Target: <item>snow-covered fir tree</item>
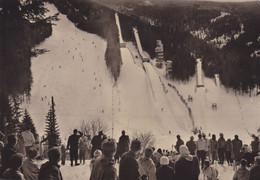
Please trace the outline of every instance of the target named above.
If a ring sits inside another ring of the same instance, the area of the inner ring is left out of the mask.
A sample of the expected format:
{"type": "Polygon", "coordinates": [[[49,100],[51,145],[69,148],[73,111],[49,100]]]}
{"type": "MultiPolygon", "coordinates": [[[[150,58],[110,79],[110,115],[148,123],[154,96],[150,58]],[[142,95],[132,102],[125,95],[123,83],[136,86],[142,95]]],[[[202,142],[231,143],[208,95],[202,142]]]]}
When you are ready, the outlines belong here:
{"type": "Polygon", "coordinates": [[[31,117],[28,111],[27,112],[27,108],[26,110],[25,108],[24,115],[22,122],[22,131],[24,131],[26,127],[27,127],[29,126],[31,130],[31,131],[33,134],[35,138],[36,138],[38,134],[37,133],[35,126],[31,117]]]}
{"type": "Polygon", "coordinates": [[[50,134],[56,134],[58,138],[59,141],[60,139],[59,127],[58,125],[56,116],[55,111],[55,107],[54,109],[55,103],[54,104],[54,99],[52,96],[51,101],[51,107],[46,117],[45,123],[46,121],[45,136],[49,137],[47,136],[50,134]]]}

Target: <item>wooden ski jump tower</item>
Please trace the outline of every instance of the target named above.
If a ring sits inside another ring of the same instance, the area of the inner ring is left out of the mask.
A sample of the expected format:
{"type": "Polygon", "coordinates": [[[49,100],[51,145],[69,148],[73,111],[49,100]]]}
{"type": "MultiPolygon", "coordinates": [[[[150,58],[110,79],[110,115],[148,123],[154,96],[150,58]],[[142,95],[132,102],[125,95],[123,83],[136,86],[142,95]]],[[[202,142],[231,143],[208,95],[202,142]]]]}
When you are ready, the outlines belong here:
{"type": "Polygon", "coordinates": [[[143,62],[149,62],[150,61],[149,58],[144,55],[142,47],[139,36],[138,31],[136,27],[133,27],[133,30],[137,46],[138,50],[143,62]]]}
{"type": "Polygon", "coordinates": [[[196,86],[197,88],[204,87],[204,85],[202,79],[202,59],[201,58],[197,58],[196,60],[197,62],[196,67],[197,81],[197,85],[196,86]]]}

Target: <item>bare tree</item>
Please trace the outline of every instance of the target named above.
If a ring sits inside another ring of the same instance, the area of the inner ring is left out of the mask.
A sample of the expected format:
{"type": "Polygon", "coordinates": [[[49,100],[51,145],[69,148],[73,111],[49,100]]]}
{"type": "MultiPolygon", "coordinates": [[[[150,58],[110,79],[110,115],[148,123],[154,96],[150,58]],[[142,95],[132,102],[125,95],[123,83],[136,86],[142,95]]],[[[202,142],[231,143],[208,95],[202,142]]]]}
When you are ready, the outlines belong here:
{"type": "Polygon", "coordinates": [[[82,133],[86,135],[91,135],[92,138],[93,136],[98,134],[99,131],[103,131],[104,134],[106,134],[110,131],[109,130],[107,123],[98,117],[92,117],[86,120],[82,120],[79,128],[82,133]]]}
{"type": "Polygon", "coordinates": [[[153,147],[156,141],[154,134],[150,131],[146,131],[142,132],[134,132],[132,137],[134,138],[132,139],[138,139],[141,143],[142,149],[144,149],[148,147],[153,147]]]}

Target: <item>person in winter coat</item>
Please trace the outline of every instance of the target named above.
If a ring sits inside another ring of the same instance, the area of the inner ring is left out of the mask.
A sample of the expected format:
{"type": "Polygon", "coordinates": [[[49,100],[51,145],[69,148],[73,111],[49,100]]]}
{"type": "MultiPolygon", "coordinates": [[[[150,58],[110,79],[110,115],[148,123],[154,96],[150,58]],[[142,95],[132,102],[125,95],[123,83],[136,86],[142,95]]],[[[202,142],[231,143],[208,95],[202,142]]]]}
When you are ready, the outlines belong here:
{"type": "Polygon", "coordinates": [[[198,140],[196,141],[197,151],[197,156],[199,160],[200,162],[201,160],[201,166],[203,169],[205,158],[206,160],[206,148],[207,144],[205,140],[201,138],[203,137],[202,136],[200,133],[198,136],[198,140]]]}
{"type": "Polygon", "coordinates": [[[38,179],[41,180],[53,179],[57,180],[61,180],[63,179],[62,176],[60,169],[60,165],[59,167],[58,163],[60,160],[60,151],[56,148],[51,148],[50,150],[49,148],[48,155],[49,161],[48,161],[41,166],[38,179]]]}
{"type": "Polygon", "coordinates": [[[120,158],[124,153],[129,151],[129,146],[130,142],[129,137],[128,135],[125,135],[125,131],[123,129],[121,137],[119,138],[118,147],[118,154],[120,158]]]}
{"type": "Polygon", "coordinates": [[[249,180],[249,171],[246,167],[247,163],[247,160],[246,159],[242,159],[240,163],[241,165],[242,166],[238,168],[235,172],[233,178],[233,180],[249,180]]]}
{"type": "Polygon", "coordinates": [[[242,147],[242,142],[243,141],[239,140],[238,135],[235,135],[233,141],[232,139],[232,143],[233,151],[232,149],[233,154],[233,158],[235,161],[236,165],[238,165],[241,159],[240,152],[240,151],[242,147]]]}
{"type": "Polygon", "coordinates": [[[156,180],[156,169],[155,165],[152,160],[151,157],[153,153],[153,150],[150,148],[146,148],[145,151],[145,155],[144,157],[140,157],[137,162],[138,162],[139,168],[139,172],[142,180],[156,180]]]}
{"type": "Polygon", "coordinates": [[[28,150],[28,156],[24,161],[22,167],[22,171],[25,179],[28,180],[36,180],[38,179],[39,169],[39,168],[36,162],[35,163],[35,159],[36,157],[38,152],[36,148],[32,147],[28,150]]]}
{"type": "Polygon", "coordinates": [[[160,148],[156,151],[155,155],[156,163],[155,162],[156,168],[158,168],[160,167],[160,158],[163,156],[161,148],[160,148]]]}
{"type": "Polygon", "coordinates": [[[196,144],[194,140],[194,137],[192,136],[191,135],[190,139],[191,140],[186,142],[186,146],[187,146],[189,150],[191,155],[195,155],[196,148],[196,144]]]}
{"type": "Polygon", "coordinates": [[[26,156],[28,156],[28,152],[29,148],[33,146],[35,144],[35,140],[34,136],[30,131],[30,126],[27,126],[25,132],[24,130],[21,134],[23,138],[24,144],[25,146],[26,156]]]}
{"type": "Polygon", "coordinates": [[[105,139],[104,136],[103,132],[101,131],[99,131],[99,134],[93,137],[91,141],[92,146],[91,157],[92,159],[94,156],[94,151],[97,149],[101,150],[101,146],[104,139],[105,139]]]}
{"type": "Polygon", "coordinates": [[[255,158],[260,150],[259,147],[260,141],[259,143],[259,138],[257,136],[253,136],[254,140],[251,142],[252,152],[252,159],[254,159],[254,156],[255,158]]]}
{"type": "Polygon", "coordinates": [[[249,167],[253,160],[252,158],[252,154],[251,147],[249,145],[245,144],[244,144],[241,149],[241,151],[243,158],[247,160],[248,163],[247,164],[248,168],[249,167]]]}
{"type": "Polygon", "coordinates": [[[249,176],[249,180],[259,180],[260,174],[260,156],[256,156],[254,159],[255,164],[250,170],[249,176]]]}
{"type": "Polygon", "coordinates": [[[232,145],[231,139],[229,139],[226,141],[225,148],[225,152],[226,158],[228,165],[232,165],[233,161],[231,156],[232,152],[232,148],[233,150],[232,145]]]}
{"type": "Polygon", "coordinates": [[[57,132],[49,132],[46,138],[42,138],[44,139],[40,142],[42,143],[48,141],[48,149],[50,149],[58,146],[59,144],[58,139],[59,139],[57,134],[55,133],[57,132]]]}
{"type": "Polygon", "coordinates": [[[21,153],[17,153],[13,155],[12,155],[10,159],[10,168],[7,169],[3,174],[1,179],[5,179],[8,180],[6,179],[15,180],[25,180],[25,179],[22,173],[21,173],[19,168],[20,168],[23,162],[23,155],[21,153]]]}
{"type": "Polygon", "coordinates": [[[89,147],[89,142],[87,137],[85,136],[84,136],[80,138],[79,141],[79,149],[80,163],[84,162],[82,163],[85,164],[85,161],[87,150],[89,147]]]}
{"type": "Polygon", "coordinates": [[[206,180],[218,180],[218,172],[217,168],[213,165],[210,165],[210,161],[208,159],[206,160],[205,161],[204,166],[202,171],[203,175],[208,179],[206,180]]]}
{"type": "Polygon", "coordinates": [[[98,157],[102,156],[102,151],[97,149],[96,149],[94,153],[94,156],[91,160],[89,165],[91,172],[93,167],[93,166],[95,162],[98,157]]]}
{"type": "Polygon", "coordinates": [[[177,137],[177,141],[175,147],[175,148],[179,153],[179,147],[182,145],[184,145],[184,141],[181,139],[180,135],[175,136],[177,137]]]}
{"type": "Polygon", "coordinates": [[[1,154],[2,166],[0,173],[0,175],[7,169],[11,167],[10,160],[11,156],[15,154],[16,154],[16,149],[14,148],[17,142],[17,137],[14,135],[9,135],[7,138],[8,143],[6,144],[2,150],[1,154]]]}
{"type": "Polygon", "coordinates": [[[119,167],[119,180],[139,180],[140,175],[139,172],[139,167],[137,162],[136,159],[138,157],[141,147],[141,143],[140,141],[136,139],[131,142],[130,151],[123,154],[123,155],[121,158],[121,159],[119,167]]]}
{"type": "Polygon", "coordinates": [[[211,165],[212,164],[215,162],[213,161],[217,159],[218,144],[217,140],[216,142],[216,137],[214,133],[212,136],[212,139],[210,140],[209,153],[211,161],[211,165]]]}
{"type": "Polygon", "coordinates": [[[91,170],[90,180],[117,180],[117,172],[115,167],[115,163],[114,156],[116,152],[117,145],[115,140],[113,139],[107,139],[103,141],[102,146],[102,156],[98,157],[94,163],[92,171],[91,170]]]}
{"type": "Polygon", "coordinates": [[[175,167],[175,175],[177,179],[178,180],[198,180],[199,175],[200,173],[199,162],[196,156],[191,156],[187,146],[183,145],[178,149],[180,149],[180,153],[181,155],[180,159],[176,162],[175,167]]]}
{"type": "Polygon", "coordinates": [[[156,174],[157,178],[157,180],[175,180],[174,170],[169,165],[169,160],[167,156],[162,156],[160,159],[160,163],[161,165],[157,170],[156,174]]]}
{"type": "Polygon", "coordinates": [[[218,140],[218,152],[219,160],[219,164],[223,164],[224,163],[224,159],[225,147],[226,141],[225,141],[223,133],[220,133],[220,138],[218,140]]]}
{"type": "Polygon", "coordinates": [[[205,133],[202,133],[202,137],[203,139],[206,143],[205,152],[207,158],[208,155],[209,148],[210,142],[209,138],[208,140],[205,133]]]}
{"type": "Polygon", "coordinates": [[[70,156],[71,166],[73,166],[73,160],[75,160],[75,166],[80,165],[77,163],[78,155],[78,146],[79,138],[82,137],[83,134],[79,131],[76,130],[78,129],[74,129],[73,133],[74,134],[70,136],[68,140],[67,147],[68,150],[70,147],[70,156]],[[77,135],[78,131],[80,135],[77,135]]]}

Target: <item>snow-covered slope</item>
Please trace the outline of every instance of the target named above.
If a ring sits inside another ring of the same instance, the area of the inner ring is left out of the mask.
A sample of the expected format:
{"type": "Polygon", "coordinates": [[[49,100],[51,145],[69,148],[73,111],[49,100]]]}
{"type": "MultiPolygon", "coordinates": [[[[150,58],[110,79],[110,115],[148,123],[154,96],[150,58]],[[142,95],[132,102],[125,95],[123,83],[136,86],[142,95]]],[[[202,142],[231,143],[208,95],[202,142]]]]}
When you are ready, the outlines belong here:
{"type": "MultiPolygon", "coordinates": [[[[33,80],[30,104],[24,104],[33,118],[39,134],[43,136],[45,125],[45,117],[50,107],[51,96],[54,96],[57,118],[63,140],[71,134],[73,129],[79,126],[82,120],[92,118],[100,118],[107,122],[110,129],[114,126],[114,132],[110,131],[108,135],[118,139],[123,128],[131,136],[134,131],[152,131],[156,138],[157,147],[171,149],[171,145],[175,143],[177,134],[181,135],[186,142],[192,134],[193,124],[197,127],[201,127],[205,133],[216,133],[223,132],[226,137],[233,138],[233,134],[239,134],[247,143],[251,140],[247,132],[255,133],[259,124],[260,110],[260,97],[235,96],[231,91],[228,95],[224,88],[216,86],[213,80],[203,77],[204,89],[195,89],[196,81],[194,77],[189,83],[166,81],[164,70],[157,69],[152,63],[142,63],[137,50],[130,41],[126,44],[127,48],[120,48],[123,62],[118,80],[115,84],[106,66],[104,56],[107,42],[96,35],[79,30],[63,15],[59,15],[60,20],[53,25],[53,34],[36,48],[47,48],[49,52],[32,59],[32,69],[33,80]],[[181,94],[186,100],[189,94],[193,97],[193,101],[187,104],[192,109],[193,120],[189,115],[187,107],[180,98],[181,94]],[[179,95],[173,88],[168,86],[168,82],[177,87],[179,95]],[[217,110],[212,110],[212,103],[217,103],[217,110]]],[[[58,10],[52,5],[48,5],[51,14],[55,14],[58,10]]]]}

